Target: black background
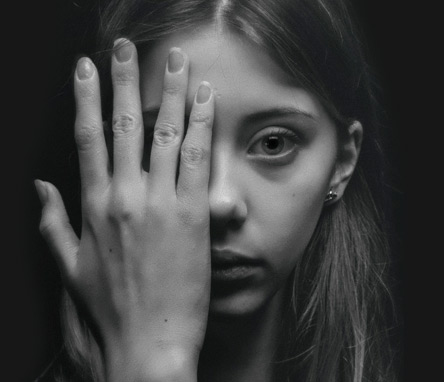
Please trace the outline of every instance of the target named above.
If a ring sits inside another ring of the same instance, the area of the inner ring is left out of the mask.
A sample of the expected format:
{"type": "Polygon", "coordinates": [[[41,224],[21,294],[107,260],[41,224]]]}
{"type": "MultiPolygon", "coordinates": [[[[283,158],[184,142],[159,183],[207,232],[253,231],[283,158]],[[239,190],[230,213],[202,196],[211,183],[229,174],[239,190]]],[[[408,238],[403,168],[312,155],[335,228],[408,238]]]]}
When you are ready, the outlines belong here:
{"type": "MultiPolygon", "coordinates": [[[[38,232],[39,204],[32,181],[37,178],[56,182],[68,206],[74,225],[78,225],[79,211],[74,207],[78,201],[76,189],[76,158],[72,130],[74,112],[70,77],[76,60],[81,55],[91,53],[92,46],[89,38],[92,32],[96,1],[80,0],[52,0],[36,2],[28,1],[22,2],[14,9],[5,11],[5,16],[11,19],[4,35],[3,54],[3,93],[8,101],[4,113],[2,154],[2,186],[4,205],[5,258],[11,262],[3,268],[6,277],[4,307],[5,331],[3,344],[12,360],[5,365],[11,367],[14,374],[12,381],[32,381],[49,361],[58,347],[59,333],[57,316],[60,282],[54,261],[47,253],[38,232]]],[[[417,83],[423,79],[424,66],[419,67],[418,56],[422,57],[423,37],[418,31],[422,16],[417,9],[401,1],[355,0],[356,8],[366,39],[371,63],[378,76],[383,89],[382,102],[385,108],[386,142],[391,170],[394,212],[393,219],[395,229],[392,235],[398,308],[401,318],[405,317],[407,288],[406,255],[411,249],[407,244],[406,180],[412,169],[407,166],[406,158],[412,149],[419,153],[419,144],[407,139],[413,134],[419,137],[421,129],[412,113],[419,105],[411,99],[418,96],[417,83]]],[[[405,330],[402,326],[397,335],[400,351],[404,348],[405,330]]],[[[414,374],[415,369],[409,369],[409,373],[403,372],[403,379],[414,374]]]]}

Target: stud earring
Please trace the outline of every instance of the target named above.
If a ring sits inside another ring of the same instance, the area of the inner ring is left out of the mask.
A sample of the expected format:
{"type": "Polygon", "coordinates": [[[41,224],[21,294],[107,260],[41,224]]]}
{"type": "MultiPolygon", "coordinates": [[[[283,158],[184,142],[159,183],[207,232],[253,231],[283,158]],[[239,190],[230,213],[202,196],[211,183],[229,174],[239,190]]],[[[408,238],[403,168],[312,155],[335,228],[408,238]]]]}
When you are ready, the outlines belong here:
{"type": "Polygon", "coordinates": [[[336,192],[335,192],[331,189],[326,196],[325,201],[324,199],[324,203],[331,201],[337,198],[337,196],[338,196],[336,192]]]}

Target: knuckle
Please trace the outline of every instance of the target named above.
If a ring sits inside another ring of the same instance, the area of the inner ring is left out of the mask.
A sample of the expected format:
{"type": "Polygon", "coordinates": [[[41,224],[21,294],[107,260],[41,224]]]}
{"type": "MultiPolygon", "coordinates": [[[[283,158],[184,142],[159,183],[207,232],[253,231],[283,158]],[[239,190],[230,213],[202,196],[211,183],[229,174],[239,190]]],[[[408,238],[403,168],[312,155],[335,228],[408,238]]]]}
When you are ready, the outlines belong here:
{"type": "Polygon", "coordinates": [[[211,120],[212,120],[211,116],[206,113],[202,112],[196,112],[192,114],[190,120],[190,124],[195,124],[208,126],[211,124],[211,120]]]}
{"type": "Polygon", "coordinates": [[[131,200],[125,193],[121,192],[116,192],[110,200],[110,204],[107,211],[107,216],[110,222],[119,224],[128,222],[132,221],[135,217],[135,209],[131,200]]]}
{"type": "Polygon", "coordinates": [[[75,131],[75,141],[78,147],[81,148],[88,147],[88,145],[92,143],[96,139],[100,132],[102,127],[96,123],[90,122],[92,123],[77,123],[75,131]]]}
{"type": "Polygon", "coordinates": [[[135,212],[128,203],[123,203],[113,203],[112,207],[108,211],[108,220],[113,223],[118,224],[128,223],[134,220],[135,216],[135,212]]]}
{"type": "Polygon", "coordinates": [[[177,139],[179,135],[179,131],[176,124],[164,121],[157,124],[153,136],[153,141],[156,145],[160,146],[164,146],[168,145],[172,143],[177,139]]]}
{"type": "Polygon", "coordinates": [[[205,150],[199,147],[192,145],[188,144],[184,144],[181,148],[181,161],[185,164],[193,166],[198,165],[204,162],[208,156],[205,150]]]}
{"type": "Polygon", "coordinates": [[[133,131],[137,128],[138,124],[138,120],[134,115],[127,113],[120,113],[122,114],[117,114],[113,116],[112,129],[114,134],[124,134],[122,135],[129,133],[133,131]]]}
{"type": "Polygon", "coordinates": [[[181,93],[183,88],[181,84],[172,82],[174,83],[168,83],[164,84],[163,91],[164,94],[167,95],[173,95],[173,96],[181,93]]]}

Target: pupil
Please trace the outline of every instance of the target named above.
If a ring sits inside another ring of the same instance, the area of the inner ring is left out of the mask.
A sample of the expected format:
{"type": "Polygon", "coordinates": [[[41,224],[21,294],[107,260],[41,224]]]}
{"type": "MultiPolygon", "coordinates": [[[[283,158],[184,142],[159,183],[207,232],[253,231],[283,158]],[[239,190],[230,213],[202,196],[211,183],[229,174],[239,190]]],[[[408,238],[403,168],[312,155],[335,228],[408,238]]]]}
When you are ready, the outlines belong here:
{"type": "Polygon", "coordinates": [[[274,136],[270,137],[269,136],[265,143],[265,146],[270,150],[276,150],[279,146],[280,142],[278,137],[274,136]]]}

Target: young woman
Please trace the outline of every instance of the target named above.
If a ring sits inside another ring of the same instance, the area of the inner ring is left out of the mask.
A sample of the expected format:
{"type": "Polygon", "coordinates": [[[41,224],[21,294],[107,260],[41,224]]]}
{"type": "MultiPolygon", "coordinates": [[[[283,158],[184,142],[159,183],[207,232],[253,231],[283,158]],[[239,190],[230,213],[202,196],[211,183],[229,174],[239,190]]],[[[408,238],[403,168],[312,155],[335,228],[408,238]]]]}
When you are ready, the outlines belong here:
{"type": "Polygon", "coordinates": [[[381,157],[371,79],[345,1],[170,0],[166,1],[127,0],[113,1],[101,12],[98,57],[79,59],[73,79],[77,110],[75,128],[81,177],[82,231],[79,239],[71,227],[60,195],[55,185],[37,180],[36,187],[43,206],[40,230],[58,262],[67,292],[63,312],[66,356],[50,371],[62,381],[320,381],[393,381],[385,310],[389,296],[384,280],[387,261],[387,245],[384,230],[381,157]]]}

